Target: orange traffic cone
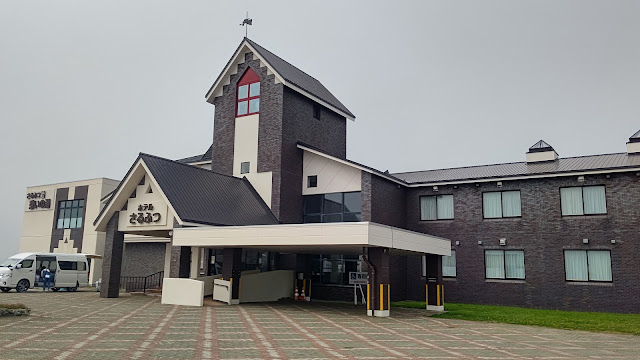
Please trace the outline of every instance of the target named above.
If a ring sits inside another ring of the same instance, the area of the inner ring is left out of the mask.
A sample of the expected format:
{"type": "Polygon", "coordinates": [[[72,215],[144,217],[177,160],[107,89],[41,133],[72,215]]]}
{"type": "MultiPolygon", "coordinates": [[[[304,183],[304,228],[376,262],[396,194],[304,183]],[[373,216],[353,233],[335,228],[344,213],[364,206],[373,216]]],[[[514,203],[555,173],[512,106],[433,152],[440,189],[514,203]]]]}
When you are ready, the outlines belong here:
{"type": "Polygon", "coordinates": [[[299,297],[298,288],[296,284],[294,296],[294,301],[298,301],[299,299],[299,297]]]}

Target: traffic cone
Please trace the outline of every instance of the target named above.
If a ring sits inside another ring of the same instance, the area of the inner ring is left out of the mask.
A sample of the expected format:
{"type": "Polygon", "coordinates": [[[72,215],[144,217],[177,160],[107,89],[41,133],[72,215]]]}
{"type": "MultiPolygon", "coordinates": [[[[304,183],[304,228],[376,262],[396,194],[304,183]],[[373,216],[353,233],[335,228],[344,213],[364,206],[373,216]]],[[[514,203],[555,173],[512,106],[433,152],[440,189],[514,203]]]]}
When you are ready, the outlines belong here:
{"type": "Polygon", "coordinates": [[[294,296],[294,301],[298,301],[299,299],[299,297],[298,288],[296,284],[294,296]]]}
{"type": "Polygon", "coordinates": [[[302,292],[300,297],[300,301],[306,301],[305,296],[304,289],[303,292],[302,292]]]}

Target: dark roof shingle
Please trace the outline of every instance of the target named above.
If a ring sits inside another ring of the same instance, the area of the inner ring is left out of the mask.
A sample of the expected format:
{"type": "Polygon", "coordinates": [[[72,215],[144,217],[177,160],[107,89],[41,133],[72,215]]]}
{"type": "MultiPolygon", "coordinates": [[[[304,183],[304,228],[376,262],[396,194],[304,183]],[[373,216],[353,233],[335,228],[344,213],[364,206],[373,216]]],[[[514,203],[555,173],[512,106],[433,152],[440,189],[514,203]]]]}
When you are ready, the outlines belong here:
{"type": "Polygon", "coordinates": [[[212,160],[212,148],[212,144],[204,154],[192,156],[176,160],[175,161],[186,164],[208,161],[212,160]]]}
{"type": "Polygon", "coordinates": [[[163,192],[182,221],[214,225],[254,225],[277,224],[278,221],[247,179],[219,174],[208,170],[166,159],[146,154],[139,154],[141,158],[147,166],[163,192]]]}
{"type": "Polygon", "coordinates": [[[640,167],[640,155],[630,155],[626,153],[609,154],[566,158],[560,158],[554,161],[530,163],[522,162],[477,166],[399,173],[391,174],[392,176],[410,184],[419,183],[436,183],[440,182],[474,180],[492,178],[496,178],[539,175],[546,174],[557,174],[583,171],[606,170],[640,167]]]}
{"type": "Polygon", "coordinates": [[[259,54],[268,63],[274,68],[274,70],[284,78],[286,82],[291,83],[312,95],[322,100],[354,118],[356,117],[327,89],[316,79],[294,66],[248,38],[244,38],[259,54]]]}

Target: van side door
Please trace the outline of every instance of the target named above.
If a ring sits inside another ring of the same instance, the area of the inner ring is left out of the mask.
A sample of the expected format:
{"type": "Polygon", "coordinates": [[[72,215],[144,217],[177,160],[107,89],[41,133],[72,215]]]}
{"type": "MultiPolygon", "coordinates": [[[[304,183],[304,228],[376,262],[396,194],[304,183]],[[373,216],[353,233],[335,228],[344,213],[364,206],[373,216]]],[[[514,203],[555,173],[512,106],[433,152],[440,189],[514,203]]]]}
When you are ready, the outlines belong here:
{"type": "Polygon", "coordinates": [[[35,273],[38,279],[37,281],[41,282],[44,280],[40,278],[42,266],[46,266],[54,276],[53,280],[50,286],[55,287],[57,264],[55,256],[41,255],[36,255],[36,266],[35,273]]]}
{"type": "Polygon", "coordinates": [[[22,279],[27,279],[29,282],[31,287],[35,287],[35,274],[34,259],[31,257],[21,260],[12,271],[12,281],[16,283],[22,279]]]}

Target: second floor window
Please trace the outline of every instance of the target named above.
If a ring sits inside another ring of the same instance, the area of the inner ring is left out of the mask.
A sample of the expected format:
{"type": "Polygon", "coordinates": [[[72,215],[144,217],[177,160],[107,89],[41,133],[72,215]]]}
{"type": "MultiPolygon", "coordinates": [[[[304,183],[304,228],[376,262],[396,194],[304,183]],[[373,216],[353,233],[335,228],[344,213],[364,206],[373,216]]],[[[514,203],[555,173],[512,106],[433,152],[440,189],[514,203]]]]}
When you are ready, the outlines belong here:
{"type": "Polygon", "coordinates": [[[420,206],[421,220],[453,219],[454,217],[453,195],[439,195],[435,196],[424,196],[420,197],[420,206]]]}
{"type": "Polygon", "coordinates": [[[568,187],[560,189],[562,216],[584,215],[605,214],[607,213],[605,190],[605,186],[586,186],[582,187],[568,187]]]}
{"type": "Polygon", "coordinates": [[[303,197],[304,201],[304,223],[311,223],[350,222],[357,222],[361,220],[361,192],[347,192],[345,193],[333,193],[313,195],[308,195],[303,197]]]}
{"type": "Polygon", "coordinates": [[[494,218],[517,217],[521,217],[521,208],[520,191],[504,191],[500,192],[487,192],[483,193],[483,214],[484,218],[494,218]]]}
{"type": "Polygon", "coordinates": [[[260,77],[249,67],[238,83],[237,88],[237,116],[245,116],[259,113],[260,103],[260,77]]]}
{"type": "Polygon", "coordinates": [[[60,201],[58,207],[57,229],[68,229],[81,228],[83,223],[84,201],[82,198],[77,200],[72,200],[60,201]]]}

